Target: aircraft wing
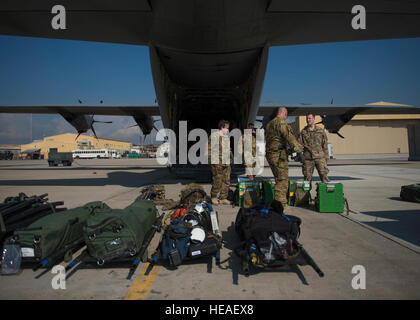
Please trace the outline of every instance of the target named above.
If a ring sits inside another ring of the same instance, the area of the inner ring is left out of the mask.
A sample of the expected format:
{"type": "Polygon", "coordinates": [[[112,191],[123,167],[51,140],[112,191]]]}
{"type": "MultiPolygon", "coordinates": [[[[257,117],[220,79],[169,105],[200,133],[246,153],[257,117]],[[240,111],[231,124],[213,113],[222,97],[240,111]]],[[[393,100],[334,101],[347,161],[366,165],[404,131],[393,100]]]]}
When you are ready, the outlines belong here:
{"type": "Polygon", "coordinates": [[[287,108],[288,112],[288,116],[300,116],[305,115],[308,113],[312,113],[316,115],[332,115],[353,114],[362,114],[366,115],[375,114],[420,114],[420,107],[417,107],[405,105],[387,105],[379,104],[357,105],[306,105],[289,105],[285,105],[269,106],[263,105],[259,107],[257,115],[259,116],[270,117],[274,115],[278,107],[283,106],[287,108]]]}
{"type": "Polygon", "coordinates": [[[91,106],[87,105],[71,106],[0,106],[0,113],[23,113],[28,114],[32,113],[37,114],[63,114],[86,115],[95,115],[118,116],[133,116],[137,114],[141,114],[149,116],[158,116],[160,115],[158,106],[148,105],[150,106],[91,106]]]}
{"type": "MultiPolygon", "coordinates": [[[[249,37],[256,37],[264,42],[275,46],[344,41],[354,41],[378,39],[420,37],[420,2],[415,0],[324,0],[320,1],[308,0],[270,0],[263,15],[256,17],[258,22],[249,32],[249,37]],[[354,16],[351,12],[354,5],[362,5],[367,9],[366,30],[354,30],[350,24],[354,16]]],[[[165,37],[165,21],[154,18],[149,0],[62,0],[58,2],[54,0],[0,0],[0,34],[7,35],[108,42],[145,45],[155,42],[157,38],[165,37]],[[53,30],[51,26],[52,15],[51,10],[58,3],[66,8],[68,24],[72,26],[64,30],[53,30]]],[[[233,28],[242,28],[246,27],[234,21],[226,21],[233,28]]],[[[179,6],[196,6],[193,2],[179,1],[179,6]]],[[[195,26],[186,24],[186,33],[195,26]]],[[[240,1],[236,1],[238,9],[240,10],[240,1]]],[[[229,28],[220,32],[231,32],[229,28]]],[[[166,11],[173,10],[171,5],[166,11]]]]}
{"type": "Polygon", "coordinates": [[[420,37],[420,1],[406,0],[362,0],[358,1],[350,0],[324,0],[320,1],[306,0],[272,0],[267,8],[265,20],[265,27],[268,32],[267,39],[270,45],[276,46],[346,41],[354,41],[378,39],[420,37]],[[366,10],[366,30],[353,30],[351,23],[355,14],[350,13],[354,5],[363,5],[366,10]]]}
{"type": "Polygon", "coordinates": [[[148,0],[121,0],[117,1],[101,0],[62,0],[58,1],[52,0],[0,0],[0,34],[6,35],[38,37],[77,40],[107,42],[146,45],[150,42],[150,35],[152,24],[152,12],[148,0]],[[67,15],[66,23],[72,26],[64,30],[54,30],[51,25],[51,21],[54,16],[51,12],[53,7],[58,4],[65,7],[67,15]]]}

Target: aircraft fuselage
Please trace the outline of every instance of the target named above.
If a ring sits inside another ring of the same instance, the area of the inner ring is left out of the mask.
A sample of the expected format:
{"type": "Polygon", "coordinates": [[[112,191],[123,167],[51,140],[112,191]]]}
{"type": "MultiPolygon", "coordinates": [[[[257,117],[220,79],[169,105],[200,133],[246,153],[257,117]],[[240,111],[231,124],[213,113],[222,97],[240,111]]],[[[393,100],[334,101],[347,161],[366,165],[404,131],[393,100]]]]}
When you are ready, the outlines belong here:
{"type": "Polygon", "coordinates": [[[152,1],[154,26],[151,32],[150,57],[157,98],[164,127],[176,130],[180,120],[188,120],[188,129],[202,128],[208,131],[212,128],[216,128],[219,120],[224,119],[231,121],[231,127],[245,128],[247,122],[255,120],[262,89],[268,54],[268,48],[262,28],[267,1],[240,0],[230,1],[186,1],[182,3],[166,0],[152,1]]]}

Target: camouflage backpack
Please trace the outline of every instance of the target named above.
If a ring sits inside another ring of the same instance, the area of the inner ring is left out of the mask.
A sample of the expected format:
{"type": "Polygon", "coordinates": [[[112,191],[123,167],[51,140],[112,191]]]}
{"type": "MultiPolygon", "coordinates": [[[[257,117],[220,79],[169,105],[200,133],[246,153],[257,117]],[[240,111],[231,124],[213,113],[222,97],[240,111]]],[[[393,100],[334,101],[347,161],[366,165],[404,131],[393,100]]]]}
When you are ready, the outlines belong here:
{"type": "Polygon", "coordinates": [[[403,200],[413,202],[419,202],[420,204],[420,184],[413,184],[411,185],[406,185],[401,187],[400,196],[403,200]]]}
{"type": "Polygon", "coordinates": [[[138,200],[164,200],[165,198],[165,187],[161,185],[149,185],[149,186],[142,187],[140,197],[139,195],[138,200]]]}
{"type": "Polygon", "coordinates": [[[192,204],[204,201],[206,200],[207,195],[202,186],[198,184],[194,183],[191,183],[181,189],[180,194],[180,203],[192,204]]]}

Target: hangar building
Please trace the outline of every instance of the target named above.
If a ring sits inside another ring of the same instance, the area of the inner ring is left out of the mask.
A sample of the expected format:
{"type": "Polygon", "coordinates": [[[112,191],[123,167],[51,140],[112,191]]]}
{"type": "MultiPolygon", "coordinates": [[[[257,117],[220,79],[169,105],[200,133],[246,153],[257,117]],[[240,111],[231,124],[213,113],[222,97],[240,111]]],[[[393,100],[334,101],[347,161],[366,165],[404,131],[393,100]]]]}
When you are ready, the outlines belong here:
{"type": "MultiPolygon", "coordinates": [[[[375,154],[409,154],[409,136],[408,127],[412,125],[420,125],[420,115],[357,115],[338,131],[345,139],[341,139],[338,135],[327,132],[328,142],[332,144],[333,155],[340,155],[375,154]]],[[[293,124],[291,125],[296,136],[306,125],[306,116],[298,116],[293,124]]],[[[322,121],[320,116],[315,116],[315,123],[322,121]]],[[[322,124],[317,125],[322,126],[322,124]]]]}
{"type": "Polygon", "coordinates": [[[32,143],[26,144],[21,146],[21,153],[24,158],[39,159],[47,159],[49,150],[51,148],[57,148],[57,152],[71,152],[77,149],[111,149],[119,151],[122,153],[125,151],[130,151],[131,147],[131,143],[126,141],[117,140],[91,137],[87,135],[80,135],[76,140],[77,134],[71,133],[65,133],[63,134],[46,137],[42,140],[34,141],[32,143]]]}

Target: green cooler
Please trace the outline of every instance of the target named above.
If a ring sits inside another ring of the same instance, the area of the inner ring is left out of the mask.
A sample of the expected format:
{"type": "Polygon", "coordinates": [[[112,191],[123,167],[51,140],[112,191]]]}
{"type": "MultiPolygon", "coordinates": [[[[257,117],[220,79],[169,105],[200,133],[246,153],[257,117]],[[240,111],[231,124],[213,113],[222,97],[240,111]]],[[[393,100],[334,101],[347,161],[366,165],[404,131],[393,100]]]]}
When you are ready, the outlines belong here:
{"type": "Polygon", "coordinates": [[[296,195],[296,191],[301,190],[299,191],[309,192],[311,189],[311,183],[302,179],[298,180],[289,180],[288,195],[288,204],[289,206],[293,206],[295,205],[296,195]]]}
{"type": "Polygon", "coordinates": [[[254,194],[256,199],[255,200],[257,203],[254,204],[260,204],[261,200],[261,196],[260,183],[256,181],[250,181],[248,178],[240,177],[238,179],[238,187],[239,199],[238,204],[240,207],[244,207],[244,200],[245,192],[247,191],[250,193],[254,194]]]}
{"type": "Polygon", "coordinates": [[[343,187],[342,183],[335,183],[329,182],[327,183],[318,183],[317,188],[316,207],[319,212],[324,213],[344,213],[344,200],[343,187]]]}
{"type": "Polygon", "coordinates": [[[260,179],[261,183],[261,187],[263,200],[264,204],[268,204],[270,201],[274,200],[275,184],[275,179],[273,178],[262,178],[260,179]]]}

